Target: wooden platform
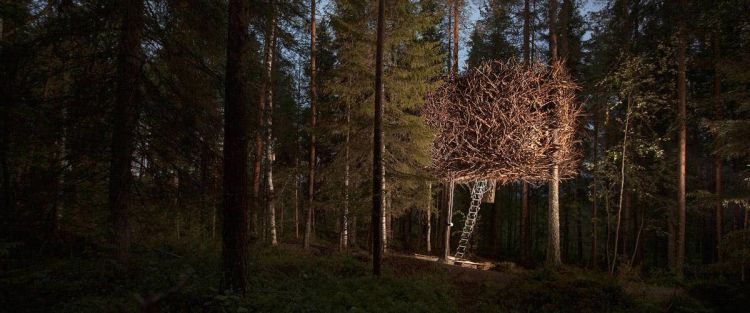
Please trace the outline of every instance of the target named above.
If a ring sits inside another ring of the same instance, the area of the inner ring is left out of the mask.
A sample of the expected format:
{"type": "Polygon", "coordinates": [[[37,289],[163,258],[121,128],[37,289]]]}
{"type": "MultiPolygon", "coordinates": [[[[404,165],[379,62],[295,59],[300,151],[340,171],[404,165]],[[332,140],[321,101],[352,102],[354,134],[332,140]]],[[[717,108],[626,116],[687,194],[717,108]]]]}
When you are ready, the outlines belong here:
{"type": "MultiPolygon", "coordinates": [[[[484,262],[480,263],[467,260],[457,260],[455,257],[449,256],[446,263],[457,266],[468,268],[478,269],[483,270],[487,270],[491,269],[494,265],[490,262],[484,262]]],[[[435,256],[424,255],[418,254],[414,254],[415,258],[429,261],[436,262],[440,260],[440,258],[435,256]]]]}

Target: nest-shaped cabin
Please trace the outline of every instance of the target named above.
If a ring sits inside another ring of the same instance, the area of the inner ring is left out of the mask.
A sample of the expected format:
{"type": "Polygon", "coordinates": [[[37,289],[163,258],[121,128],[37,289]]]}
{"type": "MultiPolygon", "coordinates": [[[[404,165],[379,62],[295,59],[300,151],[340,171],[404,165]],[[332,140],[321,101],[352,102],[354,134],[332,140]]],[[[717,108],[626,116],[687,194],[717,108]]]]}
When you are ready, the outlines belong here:
{"type": "Polygon", "coordinates": [[[441,179],[462,182],[484,179],[493,179],[502,184],[513,181],[540,182],[550,180],[552,168],[557,165],[561,179],[570,178],[576,174],[580,153],[576,139],[577,121],[581,113],[575,94],[579,87],[573,81],[563,65],[558,63],[550,66],[539,63],[524,64],[515,62],[504,62],[495,60],[485,62],[461,76],[447,80],[434,91],[428,94],[423,111],[427,123],[435,133],[431,154],[433,173],[441,179]]]}

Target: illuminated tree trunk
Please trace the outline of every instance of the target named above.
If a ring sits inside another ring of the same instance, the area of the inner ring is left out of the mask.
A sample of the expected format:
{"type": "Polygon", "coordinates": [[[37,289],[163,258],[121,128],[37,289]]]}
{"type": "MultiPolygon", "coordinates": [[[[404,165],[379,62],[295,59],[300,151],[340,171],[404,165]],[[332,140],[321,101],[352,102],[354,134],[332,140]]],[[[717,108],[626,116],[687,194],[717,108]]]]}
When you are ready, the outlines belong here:
{"type": "Polygon", "coordinates": [[[263,58],[264,69],[261,80],[260,93],[260,100],[258,103],[258,117],[256,134],[255,139],[255,145],[253,169],[253,209],[251,213],[250,233],[253,237],[257,236],[258,220],[258,213],[261,209],[261,180],[262,162],[265,154],[264,145],[268,141],[264,142],[264,132],[267,126],[265,117],[268,98],[268,94],[267,90],[272,88],[270,77],[272,71],[273,61],[275,30],[275,22],[274,5],[273,0],[269,1],[268,19],[265,34],[265,42],[263,54],[263,58]]]}
{"type": "Polygon", "coordinates": [[[458,55],[459,51],[459,28],[460,14],[461,0],[453,0],[451,9],[452,9],[452,47],[453,50],[452,55],[451,77],[458,75],[458,71],[459,67],[458,63],[459,61],[458,55]]]}
{"type": "Polygon", "coordinates": [[[559,171],[558,166],[554,165],[552,169],[552,179],[549,188],[549,207],[548,236],[546,264],[551,267],[559,267],[562,263],[560,249],[560,235],[559,212],[559,171]]]}
{"type": "MultiPolygon", "coordinates": [[[[531,261],[530,218],[528,200],[528,183],[524,181],[522,184],[521,203],[520,226],[520,241],[519,245],[520,251],[520,261],[525,266],[531,266],[531,261]]],[[[530,15],[529,0],[524,0],[524,6],[523,15],[524,19],[523,32],[523,49],[524,63],[528,65],[530,62],[530,21],[531,17],[530,15]]]]}
{"type": "MultiPolygon", "coordinates": [[[[562,263],[560,249],[560,232],[559,209],[559,169],[557,164],[554,164],[551,173],[552,178],[549,183],[549,203],[548,226],[548,238],[547,247],[546,264],[551,267],[559,267],[562,263]]],[[[557,58],[557,42],[555,18],[557,13],[556,4],[556,0],[550,0],[549,5],[549,12],[550,53],[552,62],[556,62],[557,58]]],[[[553,135],[553,140],[556,140],[556,135],[553,135]]]]}
{"type": "Polygon", "coordinates": [[[445,262],[449,262],[449,258],[451,253],[451,247],[450,242],[452,221],[453,209],[453,198],[455,186],[455,183],[452,179],[447,186],[447,199],[446,216],[445,221],[446,221],[444,237],[444,243],[443,247],[444,251],[443,256],[445,262]]]}
{"type": "Polygon", "coordinates": [[[344,198],[344,210],[342,220],[341,245],[341,250],[346,250],[349,244],[348,240],[349,232],[348,224],[349,216],[349,204],[350,182],[350,166],[349,162],[350,154],[350,134],[351,112],[350,104],[347,101],[346,114],[346,124],[345,147],[345,157],[344,198]]]}
{"type": "Polygon", "coordinates": [[[680,0],[681,7],[679,27],[677,56],[678,58],[678,110],[679,146],[678,163],[678,222],[676,246],[676,256],[674,269],[678,276],[682,276],[685,258],[686,204],[686,142],[687,132],[686,125],[687,121],[686,112],[686,48],[687,42],[686,35],[686,0],[680,0]]]}
{"type": "Polygon", "coordinates": [[[621,155],[620,175],[619,202],[616,220],[615,238],[614,242],[613,257],[610,269],[610,274],[613,275],[617,261],[618,251],[618,247],[620,235],[623,206],[623,202],[625,191],[625,182],[626,152],[629,124],[630,112],[631,98],[628,96],[626,113],[624,125],[623,139],[621,155]]]}
{"type": "Polygon", "coordinates": [[[273,183],[273,167],[275,156],[273,144],[273,83],[272,76],[275,45],[276,38],[275,35],[275,15],[273,5],[273,1],[270,1],[270,30],[266,45],[270,47],[265,67],[265,91],[266,95],[265,97],[266,103],[264,104],[265,110],[265,145],[267,165],[266,172],[267,204],[270,241],[272,246],[278,246],[276,223],[275,200],[275,193],[273,183]]]}

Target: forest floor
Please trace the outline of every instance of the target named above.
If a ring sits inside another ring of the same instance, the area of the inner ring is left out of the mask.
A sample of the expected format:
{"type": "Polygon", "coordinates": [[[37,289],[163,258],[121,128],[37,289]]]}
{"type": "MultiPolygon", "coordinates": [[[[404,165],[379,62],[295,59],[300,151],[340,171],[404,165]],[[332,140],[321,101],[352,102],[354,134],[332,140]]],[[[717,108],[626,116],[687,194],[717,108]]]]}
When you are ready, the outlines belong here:
{"type": "Polygon", "coordinates": [[[353,251],[343,254],[320,245],[310,253],[291,243],[277,248],[259,247],[253,251],[249,263],[249,293],[243,296],[219,293],[220,266],[218,246],[201,246],[186,244],[175,246],[141,247],[133,251],[133,265],[127,274],[100,251],[89,249],[81,253],[29,258],[4,258],[0,264],[0,312],[382,312],[663,312],[744,312],[750,296],[749,286],[723,281],[684,281],[664,280],[660,282],[629,278],[614,278],[604,273],[566,266],[559,271],[522,269],[506,262],[491,270],[471,269],[418,259],[409,254],[390,253],[385,259],[383,277],[375,278],[370,274],[371,264],[366,251],[353,251]]]}

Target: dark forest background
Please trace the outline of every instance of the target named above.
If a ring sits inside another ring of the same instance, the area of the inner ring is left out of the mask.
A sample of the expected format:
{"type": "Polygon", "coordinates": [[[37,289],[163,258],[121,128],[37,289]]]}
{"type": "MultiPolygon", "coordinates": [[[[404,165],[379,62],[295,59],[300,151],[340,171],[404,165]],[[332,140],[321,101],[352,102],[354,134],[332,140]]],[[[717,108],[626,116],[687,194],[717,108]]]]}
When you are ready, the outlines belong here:
{"type": "MultiPolygon", "coordinates": [[[[339,311],[341,301],[365,311],[401,311],[408,302],[420,311],[464,311],[460,302],[437,305],[458,294],[438,279],[443,271],[431,267],[422,278],[397,278],[411,265],[385,261],[395,271],[380,290],[364,268],[372,240],[371,210],[376,1],[333,0],[315,5],[303,0],[228,1],[198,0],[0,0],[0,292],[0,305],[11,311],[121,311],[161,309],[167,311],[339,311]],[[217,291],[249,289],[250,298],[217,291]],[[407,290],[402,298],[390,299],[395,290],[407,290]]],[[[595,275],[593,290],[606,290],[624,280],[678,287],[687,304],[650,307],[655,311],[684,309],[732,311],[709,303],[737,304],[748,299],[750,150],[750,2],[741,0],[700,1],[613,0],[601,2],[601,10],[583,14],[583,1],[528,1],[386,0],[384,62],[384,225],[386,254],[442,254],[447,202],[446,183],[435,180],[428,170],[432,134],[419,112],[426,94],[456,66],[468,71],[486,59],[523,60],[525,37],[530,60],[549,62],[550,16],[557,38],[557,52],[580,87],[579,99],[584,111],[578,136],[583,157],[577,177],[560,183],[560,237],[565,276],[595,275]],[[680,130],[685,127],[685,194],[680,194],[680,130]],[[454,43],[469,51],[464,64],[456,64],[454,43]],[[474,24],[466,21],[476,8],[481,16],[474,24]],[[680,116],[680,96],[686,98],[685,119],[680,116]]],[[[549,289],[548,276],[567,281],[543,269],[547,236],[547,186],[530,183],[525,202],[522,182],[496,187],[495,203],[483,205],[471,249],[474,259],[511,262],[540,275],[530,290],[549,289]]],[[[469,187],[458,185],[454,194],[453,239],[456,244],[469,202],[469,187]]],[[[472,308],[483,312],[496,304],[508,311],[526,311],[534,302],[514,305],[491,302],[472,308]]],[[[510,296],[522,299],[533,291],[510,296]]]]}

